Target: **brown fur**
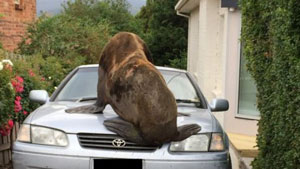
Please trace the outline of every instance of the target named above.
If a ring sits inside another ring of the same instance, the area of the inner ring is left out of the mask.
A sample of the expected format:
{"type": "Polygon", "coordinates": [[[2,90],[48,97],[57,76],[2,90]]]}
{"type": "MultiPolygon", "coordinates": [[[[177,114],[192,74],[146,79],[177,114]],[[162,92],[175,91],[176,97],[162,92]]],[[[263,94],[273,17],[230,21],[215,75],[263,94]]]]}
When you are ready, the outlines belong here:
{"type": "Polygon", "coordinates": [[[150,61],[153,61],[146,44],[135,34],[126,32],[122,32],[115,35],[108,43],[104,49],[100,57],[98,75],[98,95],[97,102],[91,105],[74,108],[65,111],[69,113],[95,113],[102,112],[107,104],[110,104],[120,118],[107,119],[104,123],[106,128],[118,134],[128,140],[142,144],[153,145],[160,145],[166,142],[173,141],[180,141],[190,136],[199,132],[201,128],[197,124],[185,125],[177,128],[177,108],[176,101],[172,93],[168,88],[161,74],[150,61]]]}
{"type": "MultiPolygon", "coordinates": [[[[146,144],[160,144],[177,139],[180,134],[177,129],[177,108],[175,98],[167,86],[161,74],[149,60],[152,60],[149,50],[143,41],[136,34],[125,32],[116,34],[108,43],[101,54],[99,65],[98,104],[101,107],[110,104],[114,110],[120,117],[123,120],[133,125],[142,138],[137,139],[127,138],[134,141],[141,140],[146,144]]],[[[121,132],[134,132],[132,131],[118,131],[112,130],[120,134],[124,134],[121,132]]],[[[110,127],[120,128],[117,123],[115,123],[110,127]]],[[[105,125],[109,128],[109,125],[105,125]]]]}

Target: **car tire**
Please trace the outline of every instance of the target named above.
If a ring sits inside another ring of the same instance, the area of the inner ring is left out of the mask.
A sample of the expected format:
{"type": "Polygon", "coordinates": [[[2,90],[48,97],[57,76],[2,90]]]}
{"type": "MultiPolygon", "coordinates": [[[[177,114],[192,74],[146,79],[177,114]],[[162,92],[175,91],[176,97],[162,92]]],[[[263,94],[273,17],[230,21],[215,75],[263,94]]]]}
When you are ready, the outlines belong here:
{"type": "Polygon", "coordinates": [[[232,167],[231,156],[229,154],[228,161],[227,169],[232,169],[232,167]]]}

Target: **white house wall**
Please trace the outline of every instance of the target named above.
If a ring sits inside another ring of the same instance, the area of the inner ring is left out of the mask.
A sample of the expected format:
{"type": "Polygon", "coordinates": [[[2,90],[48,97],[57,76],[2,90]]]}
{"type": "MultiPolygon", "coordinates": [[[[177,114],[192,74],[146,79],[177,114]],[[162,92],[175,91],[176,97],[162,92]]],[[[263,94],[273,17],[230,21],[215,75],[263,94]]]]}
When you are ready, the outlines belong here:
{"type": "Polygon", "coordinates": [[[204,94],[209,101],[214,98],[222,96],[222,72],[223,60],[221,54],[223,53],[219,50],[222,50],[221,43],[218,42],[222,39],[222,33],[220,32],[220,28],[221,22],[220,24],[219,9],[219,0],[200,0],[199,19],[199,39],[198,54],[199,52],[198,58],[197,73],[198,77],[198,81],[202,89],[204,94]]]}
{"type": "Polygon", "coordinates": [[[239,10],[235,10],[228,13],[228,22],[227,24],[228,26],[226,46],[226,61],[225,84],[225,97],[229,100],[230,106],[229,110],[224,114],[224,125],[225,129],[229,132],[250,135],[255,136],[257,133],[257,120],[253,119],[254,120],[243,118],[237,117],[238,109],[238,100],[239,78],[240,52],[240,40],[241,18],[241,13],[239,10]]]}
{"type": "MultiPolygon", "coordinates": [[[[188,64],[187,69],[196,77],[199,84],[205,97],[210,101],[214,98],[224,98],[224,79],[225,63],[224,54],[223,50],[225,49],[223,44],[224,34],[224,16],[220,16],[219,5],[220,7],[220,0],[200,0],[199,6],[190,12],[189,24],[188,47],[188,64]]],[[[219,112],[214,114],[222,125],[223,125],[224,114],[219,112]]]]}
{"type": "Polygon", "coordinates": [[[193,73],[193,75],[197,77],[198,59],[199,51],[198,53],[199,39],[199,9],[197,6],[191,13],[189,18],[189,22],[188,41],[188,61],[188,65],[187,67],[188,71],[193,73]]]}
{"type": "Polygon", "coordinates": [[[218,120],[227,132],[256,136],[257,132],[257,119],[246,118],[238,115],[238,102],[239,76],[240,54],[240,40],[241,18],[241,12],[237,9],[221,8],[221,0],[180,0],[175,8],[179,14],[184,14],[183,16],[189,16],[188,50],[188,62],[187,69],[196,77],[202,91],[208,101],[212,100],[214,98],[223,98],[228,99],[230,107],[228,111],[224,112],[218,112],[214,113],[218,120]]]}

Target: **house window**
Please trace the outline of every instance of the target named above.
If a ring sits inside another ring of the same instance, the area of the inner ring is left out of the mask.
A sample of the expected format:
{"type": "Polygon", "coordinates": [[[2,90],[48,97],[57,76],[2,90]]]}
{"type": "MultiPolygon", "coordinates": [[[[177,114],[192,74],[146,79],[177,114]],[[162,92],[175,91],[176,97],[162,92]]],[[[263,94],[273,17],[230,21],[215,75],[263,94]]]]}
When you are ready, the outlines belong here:
{"type": "Polygon", "coordinates": [[[20,5],[20,0],[14,0],[14,2],[16,5],[20,5]]]}
{"type": "Polygon", "coordinates": [[[23,10],[23,5],[24,7],[23,0],[14,0],[15,8],[17,10],[23,10]]]}
{"type": "Polygon", "coordinates": [[[241,52],[240,56],[241,56],[240,60],[239,87],[239,91],[238,110],[238,116],[245,117],[250,117],[258,118],[260,114],[258,110],[257,111],[256,92],[257,94],[256,86],[252,77],[249,73],[246,68],[246,60],[244,56],[242,54],[242,44],[241,47],[241,52]]]}

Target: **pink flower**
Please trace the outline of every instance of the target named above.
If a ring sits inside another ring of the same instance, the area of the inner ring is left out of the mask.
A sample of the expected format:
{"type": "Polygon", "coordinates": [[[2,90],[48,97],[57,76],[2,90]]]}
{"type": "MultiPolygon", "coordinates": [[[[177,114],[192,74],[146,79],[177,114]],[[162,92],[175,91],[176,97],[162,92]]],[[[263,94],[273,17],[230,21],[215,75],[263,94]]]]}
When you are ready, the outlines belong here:
{"type": "Polygon", "coordinates": [[[17,100],[22,98],[17,96],[15,102],[14,110],[16,114],[17,113],[19,112],[23,109],[22,108],[20,100],[17,100]]]}
{"type": "Polygon", "coordinates": [[[22,98],[20,96],[16,96],[16,99],[14,100],[21,101],[22,98]]]}
{"type": "Polygon", "coordinates": [[[10,134],[10,130],[8,131],[5,129],[0,129],[0,134],[3,136],[8,136],[10,134]]]}
{"type": "Polygon", "coordinates": [[[40,79],[43,81],[45,81],[45,78],[43,77],[40,79]]]}
{"type": "Polygon", "coordinates": [[[0,130],[0,134],[3,136],[7,136],[11,133],[11,129],[12,129],[14,124],[12,120],[8,120],[8,122],[1,127],[0,130]]]}
{"type": "Polygon", "coordinates": [[[24,90],[23,86],[18,87],[20,88],[16,88],[16,92],[18,93],[22,93],[24,90]]]}
{"type": "Polygon", "coordinates": [[[16,76],[16,80],[20,83],[22,84],[24,81],[22,77],[18,76],[16,76]]]}
{"type": "Polygon", "coordinates": [[[27,111],[23,111],[23,113],[25,116],[29,113],[27,111]]]}
{"type": "Polygon", "coordinates": [[[14,88],[17,93],[22,93],[24,90],[23,82],[24,82],[23,78],[19,76],[16,76],[14,80],[13,78],[11,81],[11,85],[12,84],[14,88]]]}
{"type": "Polygon", "coordinates": [[[11,83],[13,86],[17,85],[17,82],[13,79],[12,78],[11,83]]]}
{"type": "Polygon", "coordinates": [[[8,122],[8,126],[10,127],[10,130],[13,126],[14,125],[13,120],[10,119],[8,122]]]}

